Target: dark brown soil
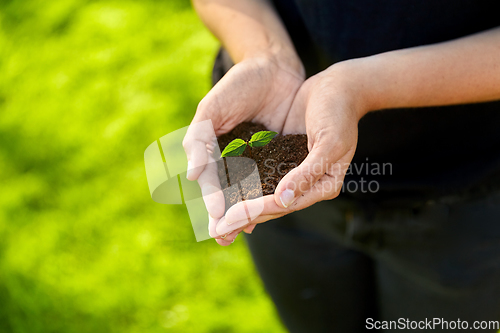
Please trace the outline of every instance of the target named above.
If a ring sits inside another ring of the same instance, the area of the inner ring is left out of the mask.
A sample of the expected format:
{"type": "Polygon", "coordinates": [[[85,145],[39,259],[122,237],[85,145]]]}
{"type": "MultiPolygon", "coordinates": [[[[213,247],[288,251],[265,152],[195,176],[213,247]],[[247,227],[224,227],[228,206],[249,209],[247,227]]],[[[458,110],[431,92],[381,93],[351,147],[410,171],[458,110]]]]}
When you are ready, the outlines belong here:
{"type": "MultiPolygon", "coordinates": [[[[250,157],[249,149],[251,149],[252,160],[238,157],[223,158],[223,162],[218,163],[219,176],[225,197],[226,203],[226,210],[231,206],[240,201],[259,197],[261,192],[264,195],[273,194],[280,180],[292,169],[298,166],[306,157],[308,153],[307,144],[307,136],[304,134],[287,135],[283,136],[278,134],[270,143],[263,147],[252,148],[248,147],[241,157],[250,157]],[[252,174],[257,165],[260,180],[256,178],[256,173],[252,174]],[[228,187],[237,183],[238,187],[228,187]],[[258,187],[260,182],[261,191],[258,187]]],[[[259,131],[267,130],[263,125],[247,122],[239,125],[230,132],[219,137],[218,141],[221,152],[233,139],[239,138],[248,141],[253,134],[259,131]]]]}

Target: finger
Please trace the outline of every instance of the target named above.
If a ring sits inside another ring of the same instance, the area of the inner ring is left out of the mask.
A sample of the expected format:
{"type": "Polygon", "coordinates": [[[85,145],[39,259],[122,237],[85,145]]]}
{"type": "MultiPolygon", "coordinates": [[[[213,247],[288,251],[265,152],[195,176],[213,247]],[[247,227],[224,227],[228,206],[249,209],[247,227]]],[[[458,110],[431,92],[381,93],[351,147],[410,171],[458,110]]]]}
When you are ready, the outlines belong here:
{"type": "Polygon", "coordinates": [[[243,228],[240,228],[236,230],[227,234],[218,236],[216,239],[216,240],[219,245],[226,246],[232,244],[240,233],[243,231],[243,228]]]}
{"type": "Polygon", "coordinates": [[[303,194],[310,190],[314,185],[325,173],[327,160],[322,156],[329,156],[323,153],[322,149],[315,149],[313,148],[304,161],[296,168],[290,171],[280,182],[277,187],[274,195],[274,199],[277,205],[283,208],[287,208],[288,207],[303,194]]]}
{"type": "MultiPolygon", "coordinates": [[[[239,227],[241,228],[233,229],[224,233],[220,233],[216,232],[217,236],[215,238],[227,239],[231,239],[231,237],[227,238],[230,234],[237,233],[241,233],[239,232],[243,231],[244,227],[239,227]]],[[[220,223],[225,223],[225,217],[223,217],[217,221],[217,225],[220,223]]]]}
{"type": "Polygon", "coordinates": [[[186,176],[188,180],[196,180],[204,170],[205,166],[209,161],[209,156],[217,154],[213,150],[218,150],[218,147],[212,121],[208,119],[203,121],[193,120],[193,123],[189,126],[183,141],[183,146],[187,156],[188,164],[188,168],[186,176]]]}
{"type": "Polygon", "coordinates": [[[256,226],[256,224],[250,224],[250,225],[244,228],[243,231],[248,234],[252,234],[252,233],[256,226]]]}
{"type": "Polygon", "coordinates": [[[216,241],[219,245],[223,246],[227,246],[231,245],[231,242],[227,241],[223,239],[216,239],[216,241]]]}
{"type": "MultiPolygon", "coordinates": [[[[209,234],[212,238],[221,239],[224,235],[227,236],[231,233],[235,231],[237,231],[238,234],[246,228],[240,228],[236,230],[232,230],[227,232],[228,233],[219,233],[216,231],[216,227],[219,222],[224,223],[225,217],[219,218],[213,218],[213,217],[209,215],[209,225],[208,230],[209,228],[209,234]]],[[[226,238],[225,236],[224,239],[226,238]]]]}
{"type": "Polygon", "coordinates": [[[248,224],[249,220],[245,216],[246,207],[255,205],[260,206],[264,206],[259,216],[253,218],[250,225],[254,225],[278,218],[294,211],[306,208],[317,202],[335,198],[340,193],[342,186],[342,180],[344,175],[341,170],[339,174],[333,175],[323,175],[317,183],[307,192],[303,194],[290,206],[286,208],[277,205],[273,195],[267,195],[260,198],[245,201],[238,203],[230,208],[226,214],[223,220],[219,221],[217,228],[217,232],[229,232],[234,229],[248,224]]]}
{"type": "Polygon", "coordinates": [[[237,237],[243,229],[241,228],[239,229],[234,231],[226,235],[225,239],[223,240],[233,243],[237,237]]]}
{"type": "Polygon", "coordinates": [[[184,145],[185,150],[188,157],[188,163],[186,177],[188,180],[192,181],[196,180],[203,171],[207,163],[208,157],[206,150],[206,143],[202,142],[194,140],[194,141],[189,142],[184,145]]]}
{"type": "Polygon", "coordinates": [[[286,214],[291,211],[281,207],[277,206],[272,195],[267,195],[256,199],[247,200],[237,203],[228,210],[225,215],[217,224],[216,232],[219,234],[225,234],[241,228],[245,229],[246,228],[257,223],[265,222],[269,219],[278,217],[286,214]],[[270,215],[267,219],[263,219],[261,215],[270,215]],[[253,215],[249,215],[250,212],[253,215]]]}
{"type": "Polygon", "coordinates": [[[238,228],[244,227],[261,214],[264,207],[264,201],[255,199],[251,200],[244,200],[229,208],[224,217],[224,221],[220,221],[217,225],[216,232],[222,234],[229,232],[238,228]],[[232,224],[237,221],[239,223],[232,224]]]}
{"type": "Polygon", "coordinates": [[[239,231],[235,231],[233,232],[228,234],[223,238],[216,238],[216,242],[220,245],[223,246],[227,246],[233,243],[234,241],[234,240],[239,233],[239,231]]]}
{"type": "Polygon", "coordinates": [[[226,217],[223,217],[217,224],[216,228],[216,232],[220,235],[228,234],[236,230],[242,229],[240,230],[242,230],[247,227],[250,223],[247,219],[240,221],[233,221],[237,223],[232,223],[228,224],[226,221],[226,217]]]}
{"type": "MultiPolygon", "coordinates": [[[[348,165],[348,163],[342,163],[340,162],[327,166],[325,174],[306,192],[301,194],[288,208],[293,211],[303,209],[323,200],[329,200],[337,197],[342,189],[343,182],[348,165]]],[[[277,213],[280,211],[276,209],[273,210],[266,208],[272,205],[267,205],[262,214],[277,213]]]]}
{"type": "Polygon", "coordinates": [[[241,201],[230,207],[227,211],[225,215],[225,221],[229,226],[236,221],[246,220],[250,223],[263,212],[266,202],[265,198],[267,197],[272,198],[272,195],[268,195],[254,199],[241,201]]]}
{"type": "MultiPolygon", "coordinates": [[[[285,211],[278,214],[267,214],[258,216],[251,224],[245,224],[249,222],[245,221],[241,221],[244,225],[243,230],[244,231],[250,228],[253,230],[257,225],[258,224],[270,221],[281,217],[287,214],[293,212],[291,211],[285,211]]],[[[238,220],[235,224],[240,222],[238,220]]],[[[252,233],[250,232],[246,232],[250,234],[252,233]]],[[[242,228],[238,229],[239,230],[242,228]]]]}
{"type": "Polygon", "coordinates": [[[216,226],[220,219],[219,218],[215,218],[213,217],[209,214],[208,218],[209,220],[209,224],[208,229],[210,237],[215,238],[220,237],[220,236],[216,231],[216,226]]]}
{"type": "Polygon", "coordinates": [[[225,202],[224,195],[221,189],[221,186],[218,174],[218,167],[215,161],[211,155],[209,158],[210,163],[206,165],[203,171],[198,178],[198,183],[201,189],[202,194],[204,202],[206,206],[207,210],[211,217],[218,219],[224,215],[225,207],[225,202]]]}
{"type": "Polygon", "coordinates": [[[289,212],[284,212],[279,214],[263,215],[260,216],[256,218],[253,222],[255,222],[255,224],[251,223],[253,224],[248,225],[248,227],[255,226],[258,224],[259,224],[273,220],[274,220],[283,216],[291,212],[292,211],[287,211],[289,212]]]}
{"type": "Polygon", "coordinates": [[[217,233],[222,234],[230,232],[239,228],[243,228],[250,223],[257,217],[262,213],[264,206],[264,202],[261,198],[249,200],[242,201],[236,204],[229,208],[224,217],[217,225],[216,229],[217,233]]]}
{"type": "Polygon", "coordinates": [[[245,221],[249,224],[250,223],[255,224],[258,217],[262,215],[272,215],[286,212],[286,209],[283,208],[276,205],[273,195],[267,195],[256,199],[246,200],[238,203],[229,208],[225,215],[224,221],[221,221],[217,226],[217,230],[224,232],[235,229],[236,226],[241,226],[240,221],[245,221]],[[248,214],[249,211],[258,212],[258,214],[250,216],[248,214]],[[257,210],[252,208],[257,207],[257,210]]]}
{"type": "Polygon", "coordinates": [[[317,202],[325,200],[329,200],[337,197],[342,189],[344,175],[341,170],[339,173],[334,175],[326,174],[322,176],[318,182],[307,192],[302,195],[297,201],[297,206],[300,210],[317,202]]]}

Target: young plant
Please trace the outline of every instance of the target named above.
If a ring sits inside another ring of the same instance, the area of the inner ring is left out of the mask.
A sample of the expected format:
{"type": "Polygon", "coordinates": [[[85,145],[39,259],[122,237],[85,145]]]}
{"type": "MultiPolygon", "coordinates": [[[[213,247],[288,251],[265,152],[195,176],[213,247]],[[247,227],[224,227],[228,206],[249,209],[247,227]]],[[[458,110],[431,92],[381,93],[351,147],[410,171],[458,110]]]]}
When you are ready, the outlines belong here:
{"type": "Polygon", "coordinates": [[[260,131],[253,134],[251,138],[248,142],[238,138],[230,142],[222,152],[221,157],[232,156],[238,156],[242,155],[248,145],[249,147],[249,154],[252,159],[252,148],[257,147],[261,147],[266,145],[279,133],[271,131],[260,131]]]}

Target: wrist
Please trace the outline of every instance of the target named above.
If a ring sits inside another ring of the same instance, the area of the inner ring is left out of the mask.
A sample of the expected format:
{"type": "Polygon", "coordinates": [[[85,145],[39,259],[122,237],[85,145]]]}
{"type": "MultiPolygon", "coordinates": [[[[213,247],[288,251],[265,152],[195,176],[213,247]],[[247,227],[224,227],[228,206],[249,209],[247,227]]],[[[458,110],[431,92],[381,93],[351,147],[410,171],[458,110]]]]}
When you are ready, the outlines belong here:
{"type": "Polygon", "coordinates": [[[336,63],[317,75],[321,77],[321,85],[327,90],[330,95],[334,96],[337,101],[341,100],[351,110],[355,113],[357,120],[361,119],[364,115],[373,110],[374,106],[373,104],[372,95],[367,88],[367,84],[365,82],[364,73],[360,69],[356,60],[348,60],[346,61],[336,63]]]}
{"type": "Polygon", "coordinates": [[[249,51],[244,54],[241,61],[258,60],[270,63],[276,66],[282,70],[284,70],[301,79],[304,80],[305,76],[305,69],[293,46],[289,45],[284,45],[276,43],[272,43],[267,47],[262,49],[249,51]]]}
{"type": "Polygon", "coordinates": [[[386,101],[387,99],[382,88],[383,85],[380,79],[380,74],[373,58],[367,57],[365,58],[358,58],[340,62],[333,65],[328,68],[323,72],[326,77],[334,88],[349,96],[360,120],[366,114],[372,111],[383,109],[388,107],[386,101]]]}

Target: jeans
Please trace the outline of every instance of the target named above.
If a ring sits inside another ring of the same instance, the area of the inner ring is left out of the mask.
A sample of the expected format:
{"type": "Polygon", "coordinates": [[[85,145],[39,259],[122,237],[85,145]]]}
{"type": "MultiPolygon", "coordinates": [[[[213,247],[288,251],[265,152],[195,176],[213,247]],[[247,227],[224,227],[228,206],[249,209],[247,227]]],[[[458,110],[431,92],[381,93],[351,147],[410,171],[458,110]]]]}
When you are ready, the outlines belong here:
{"type": "MultiPolygon", "coordinates": [[[[471,331],[475,321],[500,321],[500,191],[482,198],[451,203],[428,203],[419,208],[365,208],[341,198],[319,203],[309,208],[257,226],[254,232],[246,238],[259,273],[286,327],[292,332],[353,332],[376,331],[373,325],[375,321],[402,321],[408,325],[407,321],[432,321],[436,318],[442,321],[467,321],[468,327],[465,331],[471,331]]],[[[422,325],[422,331],[457,331],[445,326],[437,325],[431,329],[422,325]]],[[[397,332],[413,331],[400,326],[397,332]]],[[[481,331],[498,332],[497,327],[481,331]]]]}

